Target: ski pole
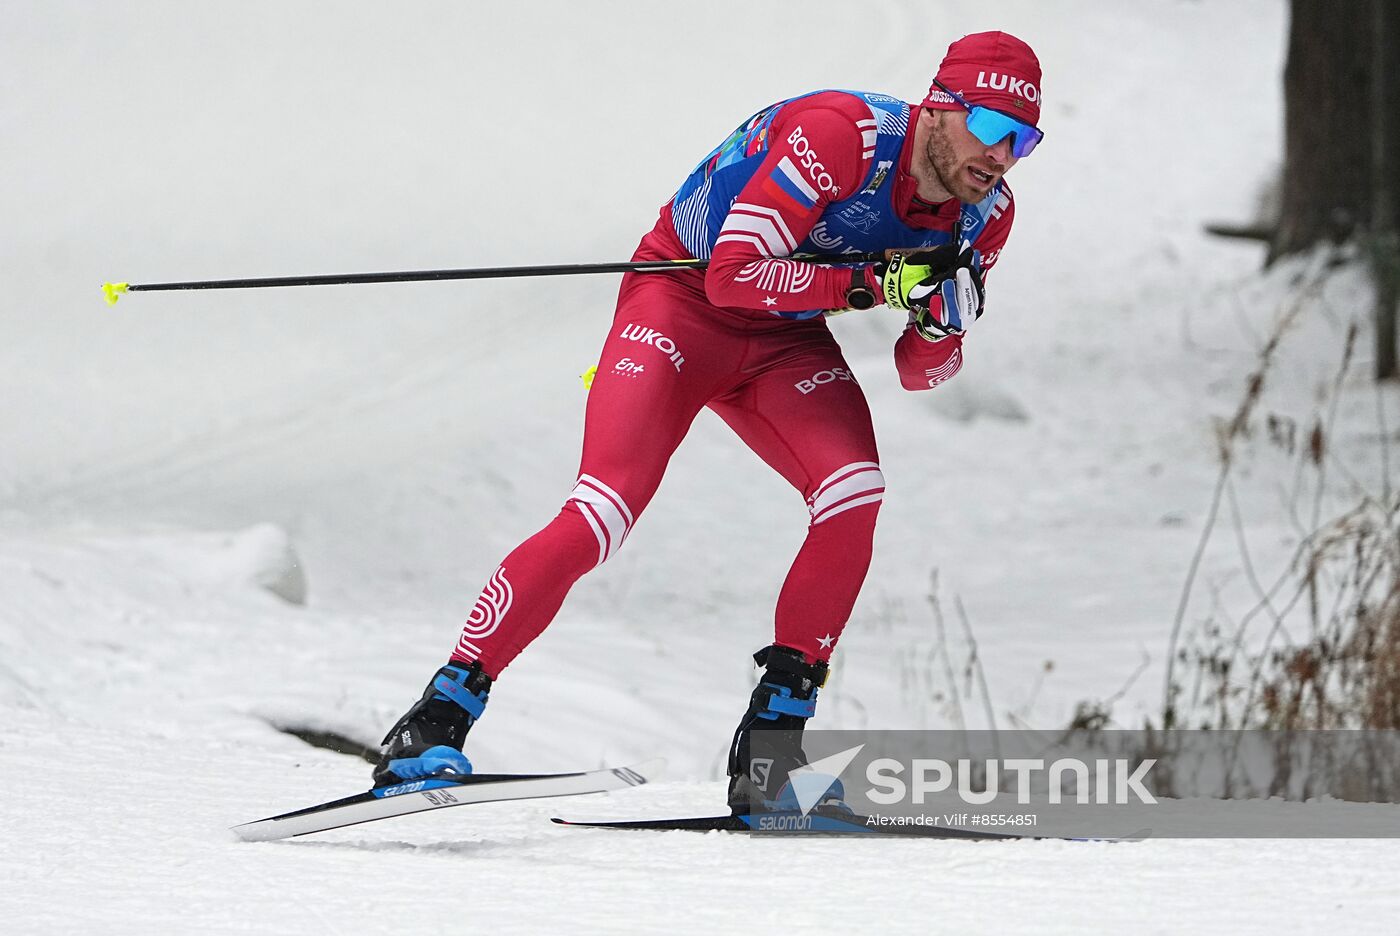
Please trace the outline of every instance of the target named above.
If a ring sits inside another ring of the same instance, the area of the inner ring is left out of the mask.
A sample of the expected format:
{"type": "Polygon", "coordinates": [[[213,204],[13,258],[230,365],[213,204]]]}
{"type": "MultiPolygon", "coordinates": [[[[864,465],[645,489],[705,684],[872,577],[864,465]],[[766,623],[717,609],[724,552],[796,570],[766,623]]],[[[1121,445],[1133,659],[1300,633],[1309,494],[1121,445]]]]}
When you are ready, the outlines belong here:
{"type": "MultiPolygon", "coordinates": [[[[687,269],[705,269],[710,261],[690,258],[604,263],[499,267],[253,278],[156,283],[105,283],[102,289],[108,305],[115,305],[122,293],[142,291],[261,288],[268,287],[337,285],[568,275],[601,273],[673,271],[687,269]]],[[[873,254],[846,254],[800,255],[788,258],[813,263],[869,263],[886,259],[883,253],[873,254]]]]}

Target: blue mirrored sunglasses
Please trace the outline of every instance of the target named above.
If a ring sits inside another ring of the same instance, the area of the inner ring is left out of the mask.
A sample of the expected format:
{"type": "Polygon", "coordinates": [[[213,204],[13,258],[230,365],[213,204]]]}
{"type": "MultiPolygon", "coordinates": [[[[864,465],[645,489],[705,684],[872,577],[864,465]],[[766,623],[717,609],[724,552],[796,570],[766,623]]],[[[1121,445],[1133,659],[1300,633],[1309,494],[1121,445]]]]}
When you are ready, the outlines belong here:
{"type": "Polygon", "coordinates": [[[1042,131],[1031,125],[1001,112],[979,105],[972,104],[935,79],[934,84],[969,112],[966,120],[968,130],[983,143],[988,146],[994,146],[1008,136],[1012,136],[1012,155],[1017,158],[1029,155],[1045,135],[1042,131]]]}

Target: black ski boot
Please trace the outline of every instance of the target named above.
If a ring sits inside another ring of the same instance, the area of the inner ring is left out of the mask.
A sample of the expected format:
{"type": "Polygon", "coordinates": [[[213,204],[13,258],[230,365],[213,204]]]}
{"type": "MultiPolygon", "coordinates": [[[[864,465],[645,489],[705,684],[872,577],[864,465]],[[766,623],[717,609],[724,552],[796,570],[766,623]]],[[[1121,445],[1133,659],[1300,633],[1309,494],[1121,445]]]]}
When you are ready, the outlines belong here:
{"type": "Polygon", "coordinates": [[[818,690],[825,682],[828,671],[827,663],[807,664],[801,652],[774,644],[754,654],[754,661],[765,668],[764,676],[752,694],[749,708],[738,726],[731,746],[728,764],[729,783],[728,802],[734,815],[747,815],[757,803],[765,809],[784,809],[795,802],[788,779],[792,770],[809,763],[802,749],[802,733],[806,720],[814,714],[818,690]],[[759,758],[753,756],[751,733],[756,730],[765,732],[759,758]]]}
{"type": "Polygon", "coordinates": [[[467,667],[451,664],[442,667],[430,682],[420,700],[399,720],[382,741],[381,758],[373,773],[373,781],[376,788],[443,774],[466,775],[472,772],[471,764],[462,751],[467,732],[484,711],[492,680],[474,663],[467,667]]]}

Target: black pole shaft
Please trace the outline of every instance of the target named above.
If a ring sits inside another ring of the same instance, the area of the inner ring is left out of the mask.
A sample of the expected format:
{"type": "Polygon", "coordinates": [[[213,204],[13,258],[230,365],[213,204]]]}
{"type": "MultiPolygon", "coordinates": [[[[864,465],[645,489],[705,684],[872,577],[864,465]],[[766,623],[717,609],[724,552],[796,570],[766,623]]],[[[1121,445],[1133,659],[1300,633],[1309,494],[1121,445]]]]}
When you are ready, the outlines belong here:
{"type": "MultiPolygon", "coordinates": [[[[602,273],[655,272],[706,268],[709,261],[686,258],[674,260],[455,269],[233,279],[140,284],[128,284],[128,291],[261,288],[269,287],[337,285],[569,275],[602,273]]],[[[868,263],[885,259],[882,254],[799,256],[790,258],[815,263],[868,263]]]]}

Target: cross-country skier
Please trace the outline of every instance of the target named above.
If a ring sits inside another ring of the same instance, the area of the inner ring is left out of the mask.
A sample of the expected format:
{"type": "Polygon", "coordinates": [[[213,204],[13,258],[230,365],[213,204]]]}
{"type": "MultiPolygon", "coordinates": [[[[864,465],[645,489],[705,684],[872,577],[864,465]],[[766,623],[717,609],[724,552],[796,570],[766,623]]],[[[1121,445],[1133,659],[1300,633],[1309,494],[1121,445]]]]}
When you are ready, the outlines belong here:
{"type": "Polygon", "coordinates": [[[590,391],[578,481],[557,517],[510,553],[491,574],[447,663],[389,734],[373,779],[378,787],[445,771],[471,772],[462,749],[466,733],[483,712],[493,680],[552,620],[575,580],[616,553],[657,489],[669,459],[702,407],[709,407],[807,500],[811,525],[777,600],[774,643],[753,655],[765,671],[733,738],[728,764],[730,808],[744,813],[754,796],[777,800],[790,770],[803,763],[801,733],[868,568],[884,483],[866,399],[825,322],[830,313],[886,305],[907,314],[908,323],[893,349],[901,384],[911,391],[935,387],[960,370],[966,333],[983,311],[983,275],[996,263],[1012,226],[1014,203],[1003,176],[1040,141],[1040,65],[1029,45],[1004,32],[967,35],[950,46],[925,99],[916,107],[882,94],[827,89],[782,101],[745,120],[683,182],[633,256],[636,261],[686,257],[710,260],[708,270],[626,274],[590,391]],[[779,730],[782,756],[758,769],[751,763],[750,732],[758,727],[779,730]],[[867,253],[891,251],[884,263],[820,266],[788,258],[795,254],[867,253]]]}

